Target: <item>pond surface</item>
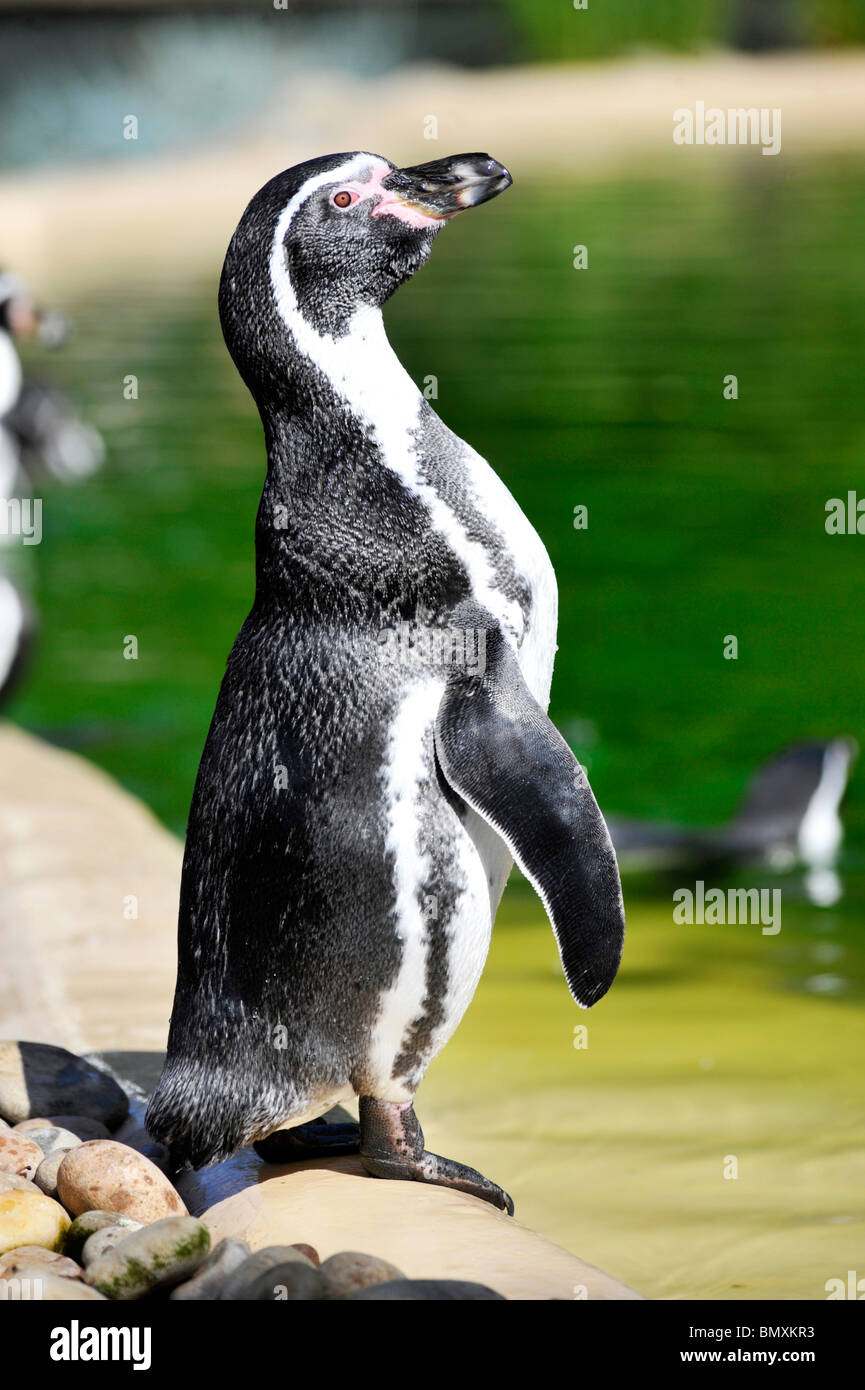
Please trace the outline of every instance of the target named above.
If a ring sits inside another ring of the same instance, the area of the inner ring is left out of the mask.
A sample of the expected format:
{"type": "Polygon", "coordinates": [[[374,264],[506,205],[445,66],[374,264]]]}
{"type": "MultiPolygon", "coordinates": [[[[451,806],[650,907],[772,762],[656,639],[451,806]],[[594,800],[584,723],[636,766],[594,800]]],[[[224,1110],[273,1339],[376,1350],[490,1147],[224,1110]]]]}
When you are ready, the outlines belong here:
{"type": "MultiPolygon", "coordinates": [[[[551,713],[587,767],[602,808],[627,815],[705,823],[727,818],[757,763],[798,738],[852,733],[863,746],[864,538],[825,533],[825,503],[865,485],[865,274],[861,250],[865,165],[758,161],[748,176],[717,182],[525,183],[445,231],[426,270],[387,309],[391,337],[415,379],[437,377],[439,413],[493,462],[545,539],[559,576],[562,617],[551,713]],[[589,246],[589,269],[572,269],[575,244],[589,246]],[[723,399],[727,375],[738,377],[738,400],[723,399]],[[573,528],[575,506],[588,508],[588,529],[573,528]],[[738,660],[723,659],[727,636],[738,637],[738,660]]],[[[624,965],[610,997],[588,1016],[570,1004],[543,911],[520,882],[509,889],[480,993],[455,1039],[430,1072],[418,1106],[431,1144],[478,1165],[512,1190],[522,1218],[649,1294],[677,1297],[815,1297],[851,1267],[864,1275],[862,1109],[865,794],[855,773],[846,808],[845,898],[830,910],[809,906],[796,876],[783,881],[783,930],[674,925],[670,884],[626,883],[629,929],[624,965]],[[578,1024],[586,1024],[588,1047],[573,1047],[578,1024]]],[[[38,664],[11,717],[108,769],[180,834],[226,654],[253,597],[252,526],[264,469],[260,426],[222,346],[214,305],[219,266],[198,283],[179,282],[168,263],[161,278],[68,300],[78,331],[68,352],[30,365],[65,382],[105,434],[110,460],[104,474],[75,489],[46,486],[37,581],[43,628],[38,664]],[[139,377],[139,400],[123,400],[123,377],[139,377]],[[138,636],[138,661],[122,659],[125,635],[138,636]]]]}

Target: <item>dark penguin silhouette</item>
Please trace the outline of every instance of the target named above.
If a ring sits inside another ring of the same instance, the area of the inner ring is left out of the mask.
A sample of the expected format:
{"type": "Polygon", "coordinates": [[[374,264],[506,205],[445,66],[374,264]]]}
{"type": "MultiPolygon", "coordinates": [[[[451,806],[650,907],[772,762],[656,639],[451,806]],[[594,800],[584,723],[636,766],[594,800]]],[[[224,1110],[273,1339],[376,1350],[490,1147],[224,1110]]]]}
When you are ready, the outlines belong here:
{"type": "Polygon", "coordinates": [[[378,155],[353,152],[310,161],[274,177],[248,205],[228,249],[218,297],[225,342],[262,416],[269,465],[256,523],[256,600],[232,650],[199,770],[190,816],[181,891],[178,981],[165,1066],[146,1125],[180,1164],[205,1165],[270,1135],[260,1151],[272,1158],[326,1151],[334,1127],[311,1123],[344,1098],[360,1097],[360,1134],[337,1132],[339,1146],[359,1145],[363,1164],[375,1176],[447,1184],[513,1211],[507,1194],[473,1169],[428,1152],[411,1103],[426,1068],[455,1031],[479,981],[500,896],[515,857],[545,902],[574,1000],[589,1007],[610,988],[622,953],[624,918],[617,865],[607,829],[581,768],[545,713],[554,661],[557,599],[554,574],[540,539],[489,465],[440,421],[395,357],[384,332],[380,306],[424,263],[444,222],[510,186],[508,171],[486,155],[468,154],[400,170],[378,155]]]}

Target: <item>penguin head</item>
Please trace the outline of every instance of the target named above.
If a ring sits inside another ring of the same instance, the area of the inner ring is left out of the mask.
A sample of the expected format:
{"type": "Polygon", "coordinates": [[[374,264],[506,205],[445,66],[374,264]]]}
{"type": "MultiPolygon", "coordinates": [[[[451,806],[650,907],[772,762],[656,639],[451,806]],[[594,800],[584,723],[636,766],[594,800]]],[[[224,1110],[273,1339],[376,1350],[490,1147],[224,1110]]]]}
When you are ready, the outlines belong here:
{"type": "Polygon", "coordinates": [[[461,154],[402,169],[378,155],[358,151],[311,160],[278,174],[256,194],[246,209],[229,246],[220,287],[220,315],[227,346],[254,395],[256,379],[268,374],[267,357],[280,356],[279,340],[287,331],[296,340],[308,331],[338,339],[349,332],[358,310],[380,307],[428,258],[434,239],[445,223],[462,211],[493,198],[513,182],[506,168],[486,154],[461,154]]]}

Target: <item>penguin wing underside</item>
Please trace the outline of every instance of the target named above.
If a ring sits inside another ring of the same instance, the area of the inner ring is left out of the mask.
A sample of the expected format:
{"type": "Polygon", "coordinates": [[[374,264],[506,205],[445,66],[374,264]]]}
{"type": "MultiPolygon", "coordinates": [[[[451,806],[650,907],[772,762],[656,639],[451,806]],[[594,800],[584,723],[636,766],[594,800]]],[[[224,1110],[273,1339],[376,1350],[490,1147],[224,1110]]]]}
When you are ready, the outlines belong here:
{"type": "Polygon", "coordinates": [[[528,690],[515,657],[498,631],[488,633],[486,668],[481,675],[451,674],[436,720],[435,745],[441,771],[449,786],[498,833],[541,898],[556,936],[565,975],[573,998],[582,1007],[590,1007],[608,990],[617,972],[623,947],[624,915],[617,862],[608,830],[584,773],[567,744],[528,690]]]}

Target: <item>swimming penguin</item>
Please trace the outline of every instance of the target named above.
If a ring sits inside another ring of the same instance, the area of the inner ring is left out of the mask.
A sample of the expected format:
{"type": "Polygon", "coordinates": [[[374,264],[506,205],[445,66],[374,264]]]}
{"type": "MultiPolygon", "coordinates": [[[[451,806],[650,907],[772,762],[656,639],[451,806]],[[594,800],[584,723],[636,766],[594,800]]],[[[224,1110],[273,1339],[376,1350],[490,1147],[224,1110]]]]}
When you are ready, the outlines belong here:
{"type": "Polygon", "coordinates": [[[312,1123],[339,1101],[359,1096],[360,1135],[337,1135],[373,1175],[449,1185],[513,1212],[508,1194],[477,1171],[427,1151],[412,1101],[427,1067],[453,1034],[479,982],[499,901],[514,858],[541,896],[556,935],[567,982],[578,1005],[594,1005],[614,981],[623,946],[624,914],[616,859],[604,820],[577,760],[546,715],[556,641],[556,579],[542,542],[490,465],[443,424],[402,367],[386,339],[381,305],[427,261],[435,237],[450,218],[497,195],[512,183],[508,170],[485,154],[464,154],[405,169],[371,153],[318,158],[275,176],[250,202],[229,245],[218,296],[227,347],[261,414],[269,464],[256,523],[255,601],[231,652],[200,765],[189,820],[181,889],[178,978],[165,1067],[146,1116],[150,1134],[169,1145],[176,1165],[203,1166],[270,1135],[259,1151],[273,1158],[327,1151],[333,1126],[312,1123]]]}

